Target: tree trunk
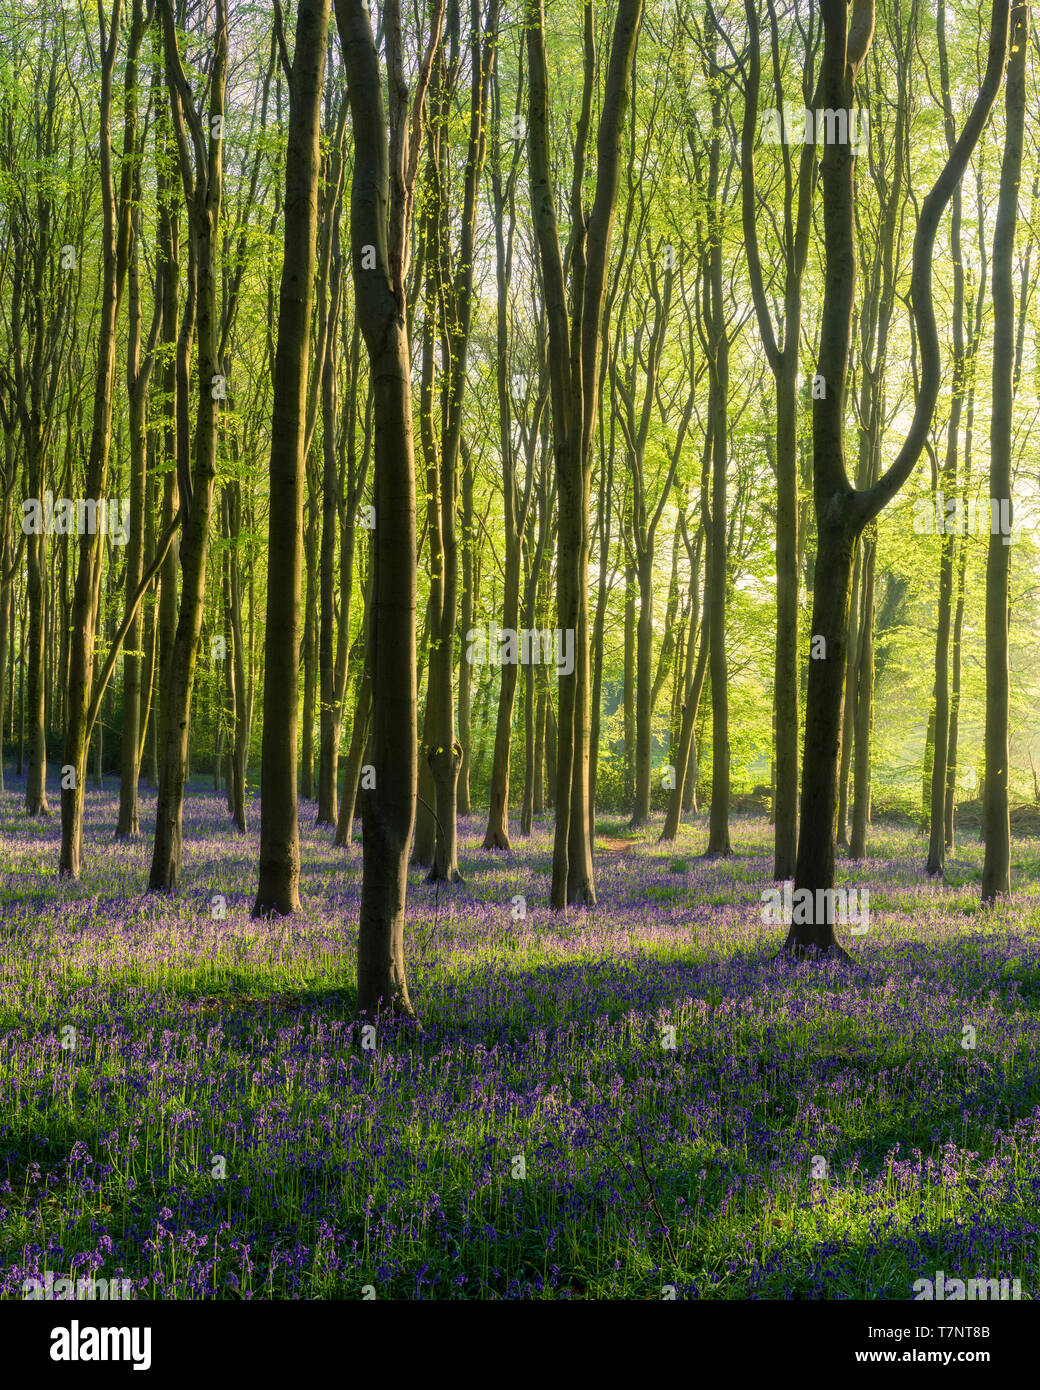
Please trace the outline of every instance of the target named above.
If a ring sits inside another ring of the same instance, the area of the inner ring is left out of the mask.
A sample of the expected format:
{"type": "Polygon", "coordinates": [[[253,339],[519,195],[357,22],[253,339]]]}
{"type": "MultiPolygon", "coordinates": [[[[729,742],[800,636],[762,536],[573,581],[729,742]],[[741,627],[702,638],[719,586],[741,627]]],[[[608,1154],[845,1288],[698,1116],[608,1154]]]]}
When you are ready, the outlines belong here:
{"type": "MultiPolygon", "coordinates": [[[[941,550],[934,671],[935,695],[935,722],[929,808],[929,843],[926,870],[930,876],[942,875],[945,866],[948,763],[952,714],[950,686],[950,645],[953,598],[954,538],[950,527],[944,528],[941,550]]],[[[953,342],[953,382],[944,467],[940,475],[945,494],[956,494],[959,426],[965,387],[964,306],[964,276],[961,252],[961,192],[959,184],[953,195],[949,239],[953,276],[952,332],[953,342]]],[[[937,29],[941,91],[948,148],[952,150],[955,140],[946,45],[946,0],[940,0],[937,13],[937,29]]]]}
{"type": "MultiPolygon", "coordinates": [[[[358,1014],[371,1016],[382,1008],[413,1017],[404,961],[404,920],[409,844],[415,819],[417,771],[416,620],[416,503],[411,402],[411,366],[406,317],[405,284],[409,208],[418,149],[407,151],[407,97],[398,0],[388,0],[383,12],[390,76],[389,149],[377,53],[363,0],[336,0],[336,16],[344,55],[353,121],[354,160],[351,227],[351,254],[357,310],[369,355],[374,398],[374,502],[376,519],[372,563],[372,600],[368,650],[373,712],[372,749],[374,784],[362,796],[363,860],[358,952],[358,1014]]],[[[421,107],[440,27],[441,8],[431,26],[431,42],[419,76],[414,125],[421,131],[421,107]]]]}
{"type": "MultiPolygon", "coordinates": [[[[307,506],[306,522],[301,521],[301,534],[307,577],[304,593],[304,619],[302,645],[303,694],[300,736],[300,795],[306,800],[314,800],[314,736],[315,698],[318,673],[316,654],[315,629],[317,625],[317,541],[313,492],[307,506]]],[[[306,468],[304,476],[308,476],[311,470],[306,468]]]]}
{"type": "MultiPolygon", "coordinates": [[[[128,606],[144,574],[147,445],[146,441],[145,402],[148,374],[142,372],[140,358],[141,311],[140,307],[139,252],[135,228],[129,271],[129,335],[127,351],[127,385],[129,408],[130,498],[129,534],[127,548],[126,589],[128,606]]],[[[124,643],[122,701],[120,803],[116,838],[136,840],[140,837],[138,803],[141,739],[142,640],[143,624],[140,606],[135,604],[135,613],[124,643]]],[[[157,284],[157,298],[161,292],[161,274],[157,284]]]]}
{"type": "Polygon", "coordinates": [[[624,633],[623,639],[624,679],[623,703],[624,755],[624,797],[626,804],[634,803],[635,793],[636,731],[635,725],[637,672],[636,639],[637,614],[636,593],[636,572],[633,564],[627,564],[625,574],[624,633]]]}
{"type": "MultiPolygon", "coordinates": [[[[844,415],[856,267],[854,225],[854,156],[849,144],[827,143],[822,162],[825,239],[825,286],[817,373],[826,389],[813,399],[813,472],[819,550],[814,573],[813,635],[824,637],[826,657],[809,662],[799,841],[794,888],[811,893],[833,887],[842,687],[847,641],[853,553],[857,537],[898,491],[912,471],[927,440],[941,380],[941,357],[932,299],[931,268],[937,225],[968,163],[997,92],[1007,49],[1007,0],[994,0],[986,74],[957,146],[922,204],[914,244],[911,290],[920,354],[919,386],[913,417],[904,443],[893,465],[865,493],[852,490],[844,465],[844,415]]],[[[855,0],[851,18],[844,0],[822,0],[825,41],[820,94],[827,109],[851,109],[856,74],[873,37],[873,0],[855,0]]],[[[832,913],[810,911],[792,923],[784,948],[797,954],[813,947],[827,951],[836,945],[832,913]]]]}
{"type": "MultiPolygon", "coordinates": [[[[461,473],[461,582],[459,620],[459,629],[464,637],[472,629],[474,608],[474,475],[470,451],[464,438],[461,442],[462,468],[461,473]]],[[[458,709],[459,741],[461,752],[458,786],[458,811],[460,815],[469,815],[471,811],[470,778],[472,730],[472,672],[470,663],[462,659],[459,670],[458,709]]]]}
{"type": "MultiPolygon", "coordinates": [[[[1006,130],[992,252],[992,294],[994,310],[990,447],[990,498],[1010,506],[1011,490],[1015,308],[1013,289],[1015,229],[1019,215],[1018,192],[1022,168],[1027,56],[1030,45],[1030,6],[1027,0],[1016,0],[1011,12],[1011,42],[1005,98],[1006,130]]],[[[1010,895],[1009,748],[1009,615],[1010,538],[991,528],[987,555],[985,623],[986,638],[985,791],[983,806],[984,858],[981,899],[986,906],[1010,895]]]]}
{"type": "Polygon", "coordinates": [[[855,747],[853,773],[853,810],[849,854],[851,859],[863,859],[866,854],[866,833],[870,812],[870,761],[873,715],[874,666],[873,643],[874,611],[874,582],[876,562],[876,528],[871,527],[869,534],[861,539],[860,548],[863,553],[863,576],[862,609],[859,626],[860,650],[857,664],[857,691],[855,705],[855,747]]]}
{"type": "MultiPolygon", "coordinates": [[[[708,590],[705,584],[703,607],[699,597],[700,540],[691,556],[690,607],[690,631],[686,652],[686,667],[684,675],[684,697],[675,767],[675,782],[670,792],[661,842],[671,842],[677,835],[684,803],[685,790],[691,778],[695,787],[696,777],[695,729],[708,664],[709,634],[707,607],[708,590]],[[700,607],[699,626],[695,622],[700,607]],[[694,640],[699,629],[699,642],[694,640]]],[[[710,557],[710,536],[707,550],[710,557]]]]}
{"type": "Polygon", "coordinates": [[[544,0],[527,0],[527,40],[530,80],[529,158],[531,195],[548,322],[554,447],[558,493],[557,609],[560,631],[574,634],[574,671],[560,675],[557,742],[556,807],[551,903],[558,912],[570,904],[596,904],[588,821],[590,713],[588,593],[588,520],[593,436],[598,413],[603,302],[620,171],[621,139],[629,98],[632,68],[642,14],[642,0],[620,0],[608,64],[597,141],[597,185],[591,213],[586,220],[581,205],[581,182],[595,71],[592,8],[585,9],[585,84],[575,155],[575,179],[572,191],[571,324],[549,164],[549,125],[544,0]]]}
{"type": "MultiPolygon", "coordinates": [[[[210,139],[196,138],[194,176],[184,154],[180,170],[189,211],[191,246],[190,294],[178,345],[178,466],[181,506],[186,514],[180,556],[182,587],[177,623],[163,689],[155,836],[148,891],[172,893],[178,888],[181,866],[183,801],[189,766],[190,708],[203,614],[211,509],[216,470],[218,419],[213,381],[219,373],[217,327],[220,284],[218,265],[220,207],[223,181],[222,129],[227,58],[227,26],[223,0],[218,0],[207,118],[210,139]],[[191,293],[193,272],[199,389],[192,471],[187,475],[187,353],[191,335],[191,293]]],[[[193,100],[179,58],[171,0],[161,0],[168,88],[181,148],[186,152],[185,103],[193,100]]],[[[192,129],[204,129],[196,112],[192,129]]]]}
{"type": "MultiPolygon", "coordinates": [[[[123,161],[120,189],[117,199],[111,131],[112,81],[120,32],[120,1],[114,1],[101,77],[101,176],[103,215],[101,311],[98,334],[98,352],[89,455],[84,479],[86,496],[97,499],[106,497],[115,376],[118,311],[127,268],[131,223],[131,196],[136,147],[136,107],[137,55],[143,33],[144,19],[140,3],[135,4],[126,62],[123,161]]],[[[81,537],[71,615],[71,636],[68,682],[68,712],[65,736],[61,804],[62,829],[58,874],[79,879],[86,765],[90,731],[88,717],[93,692],[95,645],[99,615],[103,538],[100,529],[81,537]]]]}
{"type": "Polygon", "coordinates": [[[535,680],[537,697],[535,723],[535,737],[532,798],[532,816],[543,816],[545,808],[544,792],[545,780],[545,748],[547,707],[547,694],[544,682],[536,676],[535,680]]]}
{"type": "Polygon", "coordinates": [[[839,761],[838,805],[836,831],[836,844],[845,847],[848,842],[850,780],[855,731],[856,695],[858,687],[858,665],[860,650],[860,612],[862,605],[862,547],[857,546],[854,561],[850,609],[850,625],[844,686],[841,743],[839,761]]]}
{"type": "MultiPolygon", "coordinates": [[[[320,166],[321,101],[329,24],[330,0],[301,0],[297,18],[296,45],[292,69],[287,143],[284,248],[273,392],[270,471],[270,505],[263,733],[261,759],[261,812],[259,878],[252,916],[287,915],[298,912],[300,860],[296,763],[306,417],[320,166]]],[[[312,746],[313,710],[305,702],[305,745],[312,746]]]]}

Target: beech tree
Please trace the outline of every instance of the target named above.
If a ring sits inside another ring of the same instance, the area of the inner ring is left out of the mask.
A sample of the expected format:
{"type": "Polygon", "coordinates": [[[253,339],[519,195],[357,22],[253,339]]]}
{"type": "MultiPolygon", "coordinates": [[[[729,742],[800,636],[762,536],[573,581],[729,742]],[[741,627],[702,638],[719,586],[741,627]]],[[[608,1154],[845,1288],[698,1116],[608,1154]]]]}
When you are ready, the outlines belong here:
{"type": "MultiPolygon", "coordinates": [[[[822,161],[825,243],[825,284],[817,373],[827,387],[813,402],[813,485],[818,544],[814,570],[812,637],[823,639],[826,656],[809,662],[796,890],[833,888],[838,754],[853,555],[859,536],[910,476],[927,439],[940,383],[941,358],[931,293],[932,253],[940,218],[963,174],[997,94],[1007,53],[1009,16],[1007,0],[994,0],[985,77],[957,142],[920,210],[913,252],[912,301],[921,361],[920,380],[911,426],[896,459],[869,489],[853,490],[845,468],[844,417],[855,278],[853,210],[855,154],[849,141],[827,143],[822,161]]],[[[820,93],[827,109],[851,111],[856,77],[874,32],[874,0],[854,0],[851,14],[844,0],[821,0],[825,30],[820,93]]],[[[818,921],[814,911],[807,922],[792,923],[784,949],[798,954],[814,947],[825,952],[837,947],[832,921],[818,921]]]]}
{"type": "MultiPolygon", "coordinates": [[[[990,499],[1011,504],[1012,411],[1015,350],[1015,310],[1013,286],[1013,264],[1023,152],[1023,133],[1026,98],[1026,61],[1030,36],[1030,0],[1017,0],[1011,11],[1005,106],[1005,137],[992,255],[992,289],[994,317],[990,443],[990,499]]],[[[991,529],[986,568],[986,652],[985,791],[983,799],[983,834],[985,849],[982,883],[982,902],[987,905],[1010,895],[1009,743],[1009,656],[1008,645],[1010,546],[1007,537],[991,529]]]]}
{"type": "Polygon", "coordinates": [[[187,775],[190,708],[203,614],[207,568],[209,527],[216,473],[218,420],[218,276],[219,229],[223,183],[223,128],[228,36],[225,0],[215,0],[213,48],[205,116],[196,104],[178,50],[172,0],[157,0],[162,17],[166,76],[179,169],[188,213],[189,235],[188,295],[177,346],[177,464],[180,507],[185,517],[179,557],[181,576],[180,604],[163,690],[155,835],[148,891],[175,892],[181,870],[183,801],[187,775]],[[197,336],[197,409],[193,441],[188,436],[189,361],[193,331],[197,336]]]}
{"type": "Polygon", "coordinates": [[[297,806],[297,672],[299,664],[306,403],[308,390],[310,331],[316,251],[321,99],[329,23],[329,0],[301,0],[297,15],[295,51],[289,78],[289,105],[283,259],[274,382],[270,469],[271,525],[268,548],[267,629],[264,694],[259,881],[252,915],[289,915],[299,909],[299,828],[297,806]]]}
{"type": "Polygon", "coordinates": [[[367,1016],[382,1008],[413,1017],[404,964],[404,917],[409,847],[415,816],[417,788],[416,607],[416,507],[411,392],[411,363],[405,299],[409,224],[419,156],[425,97],[443,26],[444,0],[432,0],[428,36],[409,116],[398,0],[388,0],[383,12],[391,107],[386,118],[376,46],[363,0],[336,0],[336,19],[346,67],[353,126],[354,168],[351,201],[351,258],[357,310],[369,355],[374,402],[374,493],[373,584],[368,641],[372,710],[372,785],[362,795],[363,858],[358,957],[358,1013],[367,1016]]]}
{"type": "Polygon", "coordinates": [[[557,614],[560,630],[574,633],[575,670],[559,677],[555,826],[551,902],[557,911],[572,903],[595,904],[595,895],[589,825],[589,741],[588,518],[593,436],[597,418],[603,301],[620,172],[621,139],[642,12],[642,0],[619,0],[602,101],[597,143],[597,178],[595,198],[587,220],[582,205],[586,149],[595,77],[594,15],[591,3],[584,6],[584,88],[576,138],[571,195],[571,236],[566,263],[570,271],[570,317],[548,148],[549,125],[544,0],[528,0],[527,27],[530,100],[528,133],[531,198],[548,322],[553,435],[558,493],[557,614]]]}

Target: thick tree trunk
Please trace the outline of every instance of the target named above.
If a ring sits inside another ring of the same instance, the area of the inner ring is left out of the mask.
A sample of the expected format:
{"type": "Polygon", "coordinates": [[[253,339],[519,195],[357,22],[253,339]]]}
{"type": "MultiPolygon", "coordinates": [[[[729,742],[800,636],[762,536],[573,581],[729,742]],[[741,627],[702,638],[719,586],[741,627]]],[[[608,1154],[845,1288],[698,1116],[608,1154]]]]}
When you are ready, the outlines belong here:
{"type": "MultiPolygon", "coordinates": [[[[812,635],[825,638],[827,658],[812,660],[809,664],[801,805],[801,829],[795,881],[797,887],[833,886],[835,854],[834,827],[837,797],[837,769],[841,716],[841,689],[844,672],[855,539],[849,524],[838,519],[829,526],[820,528],[815,572],[812,635]],[[818,827],[821,833],[809,834],[809,827],[818,827]]],[[[832,922],[815,920],[816,913],[811,913],[809,922],[792,925],[787,944],[788,949],[803,950],[808,947],[827,949],[836,943],[832,922]]]]}
{"type": "MultiPolygon", "coordinates": [[[[384,1009],[412,1017],[404,960],[404,922],[409,844],[415,819],[417,779],[416,612],[416,501],[411,400],[411,368],[405,298],[408,215],[418,149],[408,150],[403,51],[398,0],[387,0],[383,13],[390,73],[389,149],[377,52],[363,0],[336,0],[336,15],[344,55],[353,121],[354,160],[351,227],[351,254],[357,310],[369,355],[374,398],[374,531],[368,661],[372,682],[372,786],[362,790],[363,860],[358,952],[358,1014],[369,1017],[384,1009]],[[367,268],[374,251],[375,269],[367,268]]],[[[421,131],[421,104],[440,30],[441,8],[436,15],[418,84],[413,128],[421,131]]]]}
{"type": "MultiPolygon", "coordinates": [[[[911,284],[921,363],[918,395],[910,428],[895,462],[866,493],[851,489],[844,462],[844,411],[855,284],[854,159],[851,147],[837,142],[826,145],[823,160],[825,244],[825,283],[818,370],[826,390],[813,400],[813,478],[819,545],[814,577],[813,636],[825,638],[825,656],[809,663],[799,842],[794,888],[812,893],[833,887],[842,686],[846,651],[853,554],[857,537],[897,492],[916,465],[930,429],[941,378],[941,357],[932,301],[931,264],[937,225],[966,167],[997,92],[1007,49],[1007,0],[994,0],[986,74],[955,150],[922,205],[915,238],[911,284]]],[[[850,109],[856,74],[873,36],[873,0],[854,0],[851,19],[844,0],[822,0],[825,35],[821,94],[827,109],[850,109]]],[[[828,950],[836,945],[831,913],[812,911],[792,923],[784,948],[798,954],[813,946],[828,950]]]]}

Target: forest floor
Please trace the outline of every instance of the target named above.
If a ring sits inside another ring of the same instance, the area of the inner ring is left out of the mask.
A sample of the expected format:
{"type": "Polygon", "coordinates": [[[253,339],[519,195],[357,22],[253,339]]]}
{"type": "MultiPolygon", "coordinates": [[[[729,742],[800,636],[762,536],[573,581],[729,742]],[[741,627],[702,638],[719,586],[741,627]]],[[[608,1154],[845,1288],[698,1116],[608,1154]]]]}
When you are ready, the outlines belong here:
{"type": "Polygon", "coordinates": [[[868,971],[774,959],[786,929],[761,922],[773,854],[766,820],[734,818],[732,859],[704,861],[704,817],[684,825],[674,846],[625,836],[623,817],[602,819],[602,833],[626,850],[597,855],[597,908],[556,917],[549,910],[550,828],[497,857],[481,852],[482,820],[461,823],[461,887],[434,889],[414,869],[409,894],[408,985],[423,1026],[382,1027],[366,1048],[353,1021],[360,850],[338,851],[303,803],[302,915],[290,921],[252,922],[259,824],[244,838],[231,833],[221,799],[197,786],[186,804],[184,890],[172,900],[144,895],[155,794],[144,793],[141,843],[113,844],[117,789],[87,792],[83,879],[75,887],[56,878],[59,821],[26,822],[19,785],[11,778],[0,810],[0,1293],[16,1299],[29,1275],[129,1277],[137,1298],[336,1297],[473,1298],[661,1298],[669,1285],[683,1298],[910,1298],[919,1278],[1019,1278],[1024,1299],[1040,1288],[1040,840],[1014,842],[1014,904],[980,913],[981,846],[965,839],[945,886],[923,876],[924,842],[907,830],[873,826],[870,860],[839,864],[839,878],[870,891],[869,931],[843,942],[868,971]]]}

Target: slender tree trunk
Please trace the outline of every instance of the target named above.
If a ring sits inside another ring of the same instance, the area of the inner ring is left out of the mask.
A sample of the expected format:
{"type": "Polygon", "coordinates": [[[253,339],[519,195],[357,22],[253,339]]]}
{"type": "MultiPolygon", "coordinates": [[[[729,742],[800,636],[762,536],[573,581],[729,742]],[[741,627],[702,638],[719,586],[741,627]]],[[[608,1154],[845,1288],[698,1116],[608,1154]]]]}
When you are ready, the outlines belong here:
{"type": "Polygon", "coordinates": [[[544,683],[540,678],[535,677],[537,689],[534,760],[533,772],[532,815],[541,817],[544,813],[545,807],[544,791],[545,783],[545,749],[547,710],[547,694],[544,683]]]}
{"type": "MultiPolygon", "coordinates": [[[[3,496],[3,504],[0,508],[0,794],[4,793],[4,746],[6,733],[8,649],[12,612],[14,566],[8,555],[14,548],[11,538],[11,525],[10,492],[5,489],[3,496]]],[[[6,473],[13,480],[13,443],[10,432],[5,428],[4,442],[6,473]]]]}
{"type": "Polygon", "coordinates": [[[860,548],[863,553],[863,588],[860,624],[860,650],[857,665],[857,693],[855,709],[855,748],[853,774],[853,810],[849,854],[851,859],[863,859],[866,854],[866,833],[870,811],[870,759],[873,717],[874,664],[873,643],[874,611],[874,581],[876,561],[876,535],[870,535],[861,540],[860,548]]]}
{"type": "MultiPolygon", "coordinates": [[[[321,101],[329,26],[330,0],[301,0],[297,17],[296,44],[292,70],[286,161],[285,234],[274,379],[270,472],[271,520],[269,540],[263,734],[261,760],[261,814],[259,880],[252,916],[287,915],[298,912],[300,862],[296,762],[306,414],[317,225],[317,204],[320,164],[321,101]]],[[[312,726],[305,729],[305,745],[312,745],[312,726]]],[[[305,703],[305,715],[313,726],[313,711],[305,703]]]]}
{"type": "MultiPolygon", "coordinates": [[[[129,405],[130,500],[129,536],[127,546],[126,593],[128,606],[144,572],[144,554],[147,453],[145,399],[148,377],[141,369],[140,356],[141,312],[140,306],[139,251],[135,229],[129,272],[129,311],[130,329],[127,353],[127,386],[129,405]]],[[[121,750],[120,804],[116,838],[135,840],[140,836],[138,802],[141,738],[142,641],[143,621],[140,606],[136,608],[125,642],[123,660],[123,706],[120,736],[121,750]]]]}
{"type": "MultiPolygon", "coordinates": [[[[461,534],[460,541],[462,581],[460,595],[459,628],[464,640],[467,633],[472,629],[474,609],[474,472],[469,448],[463,438],[461,442],[461,534]]],[[[460,815],[469,815],[471,811],[470,776],[472,729],[472,672],[470,663],[462,659],[459,670],[458,711],[459,741],[461,752],[458,787],[458,811],[460,815]]]]}
{"type": "Polygon", "coordinates": [[[228,570],[228,604],[227,625],[231,634],[229,664],[233,695],[234,731],[229,784],[230,814],[239,833],[246,834],[248,827],[245,791],[251,724],[246,675],[247,655],[243,629],[240,543],[241,529],[241,483],[236,479],[225,487],[226,527],[229,541],[228,570]]]}
{"type": "Polygon", "coordinates": [[[947,772],[944,808],[944,849],[951,852],[955,842],[955,830],[954,826],[958,755],[959,714],[961,691],[961,657],[964,608],[967,547],[962,543],[959,548],[957,596],[951,655],[951,686],[947,772]]]}
{"type": "MultiPolygon", "coordinates": [[[[127,268],[131,221],[132,166],[136,157],[136,97],[137,55],[145,23],[140,3],[135,6],[126,64],[123,165],[120,194],[117,198],[111,130],[113,72],[120,35],[120,0],[114,0],[101,78],[101,175],[103,208],[102,295],[90,447],[85,477],[85,495],[98,500],[106,496],[116,364],[116,334],[119,306],[127,268]]],[[[71,614],[71,637],[68,683],[68,715],[66,724],[61,801],[62,832],[58,874],[78,880],[82,839],[84,784],[90,731],[88,719],[94,681],[94,645],[98,627],[103,541],[100,529],[81,537],[71,614]]]]}
{"type": "MultiPolygon", "coordinates": [[[[27,563],[28,645],[25,680],[25,711],[28,721],[28,746],[25,809],[29,816],[37,817],[50,815],[46,792],[46,745],[44,699],[45,683],[44,664],[46,536],[42,533],[28,535],[26,549],[27,563]]],[[[43,472],[41,466],[31,474],[30,487],[33,496],[41,496],[43,472]]]]}
{"type": "MultiPolygon", "coordinates": [[[[708,665],[709,637],[707,606],[707,585],[705,585],[703,607],[699,597],[700,540],[691,556],[690,606],[690,632],[687,644],[683,687],[684,695],[675,765],[675,783],[670,792],[661,842],[671,842],[677,835],[684,803],[684,795],[691,773],[691,760],[693,764],[692,777],[696,783],[695,728],[708,665]],[[699,629],[699,642],[694,640],[699,629]]],[[[710,536],[707,550],[710,557],[710,536]]]]}
{"type": "MultiPolygon", "coordinates": [[[[190,706],[203,616],[210,519],[216,471],[218,419],[213,381],[220,371],[217,347],[219,279],[218,244],[223,177],[222,132],[227,55],[227,26],[223,0],[218,0],[212,65],[209,82],[208,141],[198,139],[194,176],[184,156],[180,167],[189,214],[194,284],[199,391],[191,475],[187,471],[187,351],[191,336],[191,284],[178,347],[178,483],[185,519],[180,556],[182,583],[180,607],[163,692],[155,836],[148,891],[172,893],[178,888],[181,864],[184,789],[189,775],[190,706]]],[[[185,103],[192,99],[180,61],[170,0],[161,0],[168,86],[175,119],[184,134],[185,103]]],[[[197,113],[192,128],[203,129],[197,113]]]]}
{"type": "MultiPolygon", "coordinates": [[[[1030,48],[1030,5],[1028,0],[1016,0],[1011,12],[1011,41],[1005,98],[1006,130],[992,252],[992,291],[994,314],[990,447],[990,498],[1010,508],[1011,490],[1015,308],[1013,286],[1015,232],[1019,214],[1018,193],[1022,168],[1027,56],[1030,48]]],[[[1010,539],[991,527],[986,566],[986,619],[985,794],[983,804],[984,858],[981,899],[986,906],[1010,895],[1009,746],[1009,616],[1010,539]]]]}
{"type": "MultiPolygon", "coordinates": [[[[300,795],[307,800],[314,800],[314,736],[315,698],[318,673],[315,633],[317,622],[317,584],[316,580],[317,542],[314,500],[308,504],[306,522],[301,527],[307,579],[304,591],[304,618],[302,648],[303,691],[302,710],[302,727],[300,731],[300,795]]],[[[304,476],[311,472],[307,469],[304,476]]]]}
{"type": "Polygon", "coordinates": [[[850,621],[843,700],[841,745],[839,759],[838,803],[836,833],[836,845],[845,846],[848,842],[850,776],[855,733],[856,695],[858,687],[858,664],[860,652],[860,611],[862,604],[862,547],[857,545],[854,561],[850,607],[850,621]]]}
{"type": "Polygon", "coordinates": [[[636,701],[635,780],[634,809],[628,825],[632,828],[643,828],[649,823],[652,768],[651,726],[652,714],[651,691],[653,635],[653,553],[651,549],[640,557],[637,573],[639,608],[636,626],[636,701]]]}
{"type": "MultiPolygon", "coordinates": [[[[796,215],[793,219],[789,202],[783,232],[784,290],[783,344],[778,341],[765,291],[757,231],[758,197],[755,179],[754,152],[759,102],[761,58],[758,7],[755,0],[744,0],[749,32],[748,78],[741,142],[742,178],[742,221],[747,250],[751,289],[759,328],[776,387],[777,561],[777,621],[774,672],[774,864],[773,879],[786,880],[794,874],[797,841],[799,663],[798,658],[799,565],[801,537],[798,477],[798,383],[803,281],[811,219],[815,148],[806,143],[800,157],[796,215]]],[[[774,12],[771,8],[770,53],[776,71],[779,67],[779,35],[774,12]]],[[[793,180],[792,159],[786,145],[781,150],[785,182],[789,189],[793,180]]],[[[811,88],[812,56],[806,44],[803,92],[811,88]]],[[[845,821],[844,812],[838,816],[842,841],[845,821]]]]}
{"type": "Polygon", "coordinates": [[[630,564],[626,567],[625,578],[624,632],[623,642],[624,674],[623,708],[624,730],[624,798],[627,805],[634,801],[635,791],[636,730],[635,723],[637,675],[636,638],[637,616],[635,567],[630,564]]]}
{"type": "MultiPolygon", "coordinates": [[[[942,875],[945,866],[948,763],[952,715],[950,685],[950,642],[953,599],[954,539],[951,528],[945,527],[941,546],[935,660],[935,722],[930,794],[929,843],[926,870],[930,876],[942,875]]],[[[940,475],[945,493],[955,496],[957,484],[957,460],[960,420],[965,388],[964,311],[964,276],[961,252],[961,191],[958,185],[952,200],[949,243],[953,274],[952,332],[953,340],[953,382],[944,467],[940,475]]],[[[940,80],[948,147],[952,150],[955,140],[945,34],[946,0],[940,0],[937,15],[937,30],[940,64],[940,80]]]]}
{"type": "MultiPolygon", "coordinates": [[[[723,332],[716,340],[714,360],[711,365],[711,410],[713,414],[712,537],[708,591],[708,636],[712,708],[712,788],[709,815],[708,856],[726,856],[731,853],[729,837],[729,755],[728,672],[725,645],[726,597],[728,543],[726,509],[727,483],[727,459],[728,343],[723,332]]],[[[711,258],[715,265],[713,299],[717,294],[717,306],[721,322],[721,246],[712,249],[711,258]]]]}

